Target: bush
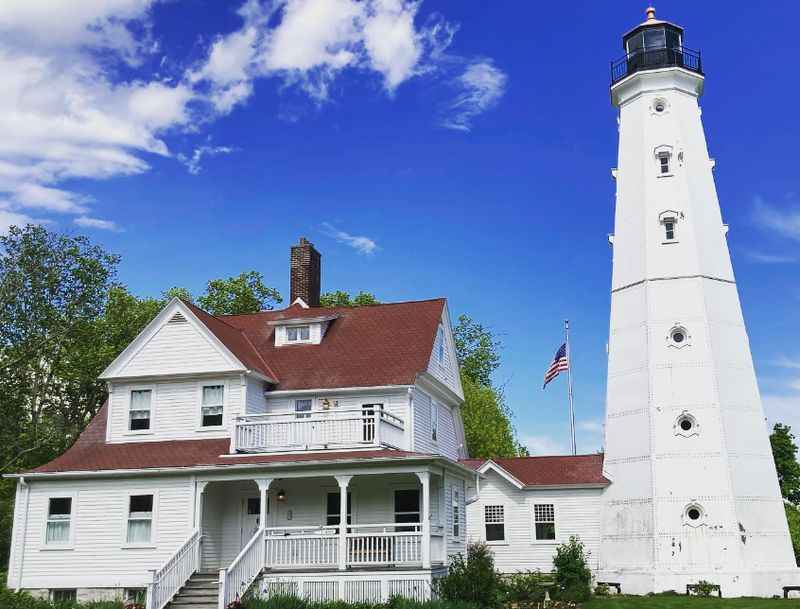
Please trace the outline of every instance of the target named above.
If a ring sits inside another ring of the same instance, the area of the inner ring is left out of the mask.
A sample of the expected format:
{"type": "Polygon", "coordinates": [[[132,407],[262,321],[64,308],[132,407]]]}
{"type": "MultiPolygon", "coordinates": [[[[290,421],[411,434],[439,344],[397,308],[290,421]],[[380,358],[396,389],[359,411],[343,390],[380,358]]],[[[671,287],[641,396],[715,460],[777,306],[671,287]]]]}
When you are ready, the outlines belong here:
{"type": "Polygon", "coordinates": [[[273,596],[268,599],[260,598],[249,598],[242,603],[246,609],[482,609],[476,605],[460,602],[432,601],[420,602],[398,597],[393,598],[386,604],[373,604],[363,603],[349,604],[342,601],[322,602],[312,602],[293,596],[273,596]]]}
{"type": "Polygon", "coordinates": [[[587,565],[587,556],[583,545],[576,536],[571,536],[568,542],[557,547],[555,556],[553,560],[555,585],[554,594],[559,600],[581,602],[587,600],[591,594],[591,572],[587,565]]]}
{"type": "Polygon", "coordinates": [[[67,602],[53,603],[48,600],[36,598],[26,592],[14,592],[8,589],[4,586],[0,586],[0,608],[5,609],[123,609],[123,605],[121,601],[102,601],[85,603],[71,602],[67,602]]]}
{"type": "Polygon", "coordinates": [[[544,600],[545,596],[545,588],[542,584],[542,575],[538,572],[527,571],[529,572],[520,572],[506,577],[503,582],[503,588],[506,601],[511,602],[540,602],[544,600]]]}
{"type": "Polygon", "coordinates": [[[460,554],[453,558],[447,575],[439,579],[435,584],[435,591],[442,600],[451,602],[470,603],[476,605],[482,609],[493,609],[502,607],[503,601],[503,585],[500,574],[495,570],[493,558],[488,546],[484,543],[473,543],[468,546],[466,559],[460,554]]]}
{"type": "Polygon", "coordinates": [[[701,580],[692,586],[692,591],[698,596],[703,597],[707,597],[711,596],[712,592],[716,592],[719,588],[719,586],[705,580],[701,580]]]}

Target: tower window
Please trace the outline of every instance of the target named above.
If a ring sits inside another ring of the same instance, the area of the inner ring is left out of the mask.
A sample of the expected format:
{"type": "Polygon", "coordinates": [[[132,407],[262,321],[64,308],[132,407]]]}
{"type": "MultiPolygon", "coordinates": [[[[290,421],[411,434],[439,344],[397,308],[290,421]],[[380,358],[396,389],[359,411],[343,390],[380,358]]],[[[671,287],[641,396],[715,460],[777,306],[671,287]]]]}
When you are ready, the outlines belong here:
{"type": "Polygon", "coordinates": [[[659,214],[659,222],[662,226],[663,230],[663,239],[662,243],[677,243],[677,226],[679,218],[683,218],[681,213],[673,210],[667,210],[659,214]]]}
{"type": "Polygon", "coordinates": [[[706,516],[705,511],[702,506],[696,503],[692,503],[685,507],[683,516],[684,524],[694,527],[704,525],[706,516]]]}
{"type": "Polygon", "coordinates": [[[670,174],[670,157],[669,153],[663,152],[658,155],[660,174],[670,174]]]}
{"type": "Polygon", "coordinates": [[[698,435],[700,431],[700,426],[694,416],[685,411],[683,411],[676,420],[674,426],[675,435],[687,437],[698,435]]]}
{"type": "Polygon", "coordinates": [[[665,235],[665,240],[671,241],[675,239],[675,223],[673,219],[664,221],[665,235]]]}
{"type": "Polygon", "coordinates": [[[691,337],[686,328],[680,325],[675,325],[670,330],[667,336],[668,345],[672,347],[679,348],[685,347],[691,345],[691,337]]]}

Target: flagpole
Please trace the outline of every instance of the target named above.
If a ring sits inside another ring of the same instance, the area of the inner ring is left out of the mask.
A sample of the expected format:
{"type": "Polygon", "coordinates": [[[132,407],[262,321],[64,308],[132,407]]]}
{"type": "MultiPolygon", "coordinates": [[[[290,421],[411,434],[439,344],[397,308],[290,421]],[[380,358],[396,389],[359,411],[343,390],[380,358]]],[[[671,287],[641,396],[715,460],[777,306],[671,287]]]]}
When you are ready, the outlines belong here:
{"type": "Polygon", "coordinates": [[[568,374],[568,387],[569,409],[571,440],[572,455],[576,455],[575,419],[574,414],[573,392],[572,377],[572,362],[569,335],[569,321],[568,318],[565,322],[565,339],[567,360],[568,366],[567,370],[568,374]]]}

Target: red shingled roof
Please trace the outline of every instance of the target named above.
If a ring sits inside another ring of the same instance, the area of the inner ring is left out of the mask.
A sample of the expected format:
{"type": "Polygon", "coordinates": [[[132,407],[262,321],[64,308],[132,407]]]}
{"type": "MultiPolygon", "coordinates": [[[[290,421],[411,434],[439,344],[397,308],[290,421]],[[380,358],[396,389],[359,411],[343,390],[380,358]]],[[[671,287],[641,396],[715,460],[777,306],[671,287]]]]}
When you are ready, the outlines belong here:
{"type": "Polygon", "coordinates": [[[274,388],[280,390],[359,387],[414,384],[417,375],[427,369],[445,302],[443,298],[433,300],[353,307],[305,308],[295,305],[279,311],[267,311],[254,314],[215,317],[201,311],[198,317],[237,356],[250,354],[249,346],[255,351],[271,372],[267,375],[279,381],[274,388]],[[321,344],[290,345],[275,347],[275,327],[268,322],[290,319],[314,318],[323,316],[336,316],[330,323],[321,344]],[[239,342],[238,335],[248,340],[246,346],[239,342]],[[236,330],[237,334],[229,333],[228,329],[236,330]]]}
{"type": "MultiPolygon", "coordinates": [[[[541,456],[498,459],[491,460],[523,484],[529,486],[574,485],[589,484],[610,484],[610,481],[603,476],[602,471],[604,454],[593,454],[570,456],[541,456]]],[[[466,459],[459,462],[472,469],[477,470],[488,460],[485,459],[466,459]]]]}
{"type": "Polygon", "coordinates": [[[243,464],[256,464],[299,463],[317,461],[366,460],[409,457],[432,457],[425,454],[391,450],[349,451],[317,453],[292,453],[245,455],[233,457],[225,457],[229,450],[229,439],[188,440],[118,443],[105,443],[105,433],[108,405],[107,401],[72,447],[56,459],[33,470],[34,473],[83,472],[128,469],[174,468],[203,466],[231,466],[243,464]]]}

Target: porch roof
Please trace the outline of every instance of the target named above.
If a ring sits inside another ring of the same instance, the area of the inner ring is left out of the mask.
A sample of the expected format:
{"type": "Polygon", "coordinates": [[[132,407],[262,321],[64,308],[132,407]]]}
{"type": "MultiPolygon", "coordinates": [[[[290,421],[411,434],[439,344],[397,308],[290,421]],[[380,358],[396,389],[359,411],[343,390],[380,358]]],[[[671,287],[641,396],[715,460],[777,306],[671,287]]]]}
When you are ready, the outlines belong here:
{"type": "Polygon", "coordinates": [[[72,446],[63,454],[50,462],[29,471],[24,474],[49,474],[73,472],[97,472],[104,471],[165,469],[251,465],[322,463],[408,459],[442,459],[436,455],[395,450],[331,451],[322,451],[311,453],[293,453],[228,455],[230,439],[179,440],[142,442],[107,443],[105,437],[108,403],[106,403],[72,446]]]}

